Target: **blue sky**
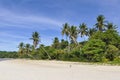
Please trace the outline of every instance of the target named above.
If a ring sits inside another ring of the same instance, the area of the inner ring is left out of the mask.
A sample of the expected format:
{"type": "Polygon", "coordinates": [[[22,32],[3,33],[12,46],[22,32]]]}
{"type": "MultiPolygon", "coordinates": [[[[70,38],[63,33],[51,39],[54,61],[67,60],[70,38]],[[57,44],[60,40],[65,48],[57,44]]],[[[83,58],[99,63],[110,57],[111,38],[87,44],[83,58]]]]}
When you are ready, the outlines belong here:
{"type": "MultiPolygon", "coordinates": [[[[32,44],[32,42],[29,38],[31,37],[32,32],[37,31],[40,33],[41,39],[41,43],[45,44],[46,45],[50,45],[52,42],[54,37],[59,36],[57,37],[62,38],[60,31],[61,32],[62,25],[66,22],[70,23],[68,24],[73,24],[77,26],[81,23],[84,22],[86,23],[88,27],[93,27],[93,26],[96,22],[96,17],[101,14],[103,14],[106,18],[106,19],[115,24],[119,27],[120,25],[120,18],[119,14],[120,12],[120,8],[119,3],[120,5],[120,0],[0,0],[0,50],[13,51],[18,49],[17,47],[20,42],[28,43],[32,44]]],[[[119,29],[118,27],[118,32],[120,29],[120,27],[119,29]]],[[[83,39],[78,39],[81,40],[83,39]]]]}

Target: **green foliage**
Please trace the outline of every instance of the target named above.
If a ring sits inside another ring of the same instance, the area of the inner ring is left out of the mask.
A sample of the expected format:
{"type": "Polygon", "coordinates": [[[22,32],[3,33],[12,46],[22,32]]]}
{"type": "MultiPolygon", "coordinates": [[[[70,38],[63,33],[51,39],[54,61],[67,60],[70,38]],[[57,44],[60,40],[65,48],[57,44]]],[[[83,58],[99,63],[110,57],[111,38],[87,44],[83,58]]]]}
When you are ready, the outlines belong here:
{"type": "Polygon", "coordinates": [[[104,15],[99,15],[97,18],[97,23],[95,25],[98,30],[102,32],[105,28],[105,19],[104,15]]]}
{"type": "Polygon", "coordinates": [[[82,49],[84,54],[88,61],[100,61],[101,59],[100,58],[104,52],[105,47],[105,43],[101,40],[97,39],[93,39],[89,41],[84,45],[84,47],[82,49]]]}
{"type": "Polygon", "coordinates": [[[64,24],[62,29],[61,34],[66,36],[66,40],[62,39],[60,42],[58,37],[55,37],[52,44],[53,45],[47,46],[41,44],[38,49],[37,45],[38,45],[40,41],[40,37],[38,32],[33,32],[31,40],[32,38],[33,42],[33,45],[28,44],[24,44],[23,42],[20,43],[18,47],[19,48],[18,53],[16,52],[0,52],[0,58],[22,58],[39,59],[44,59],[59,60],[76,61],[80,61],[95,62],[116,63],[120,63],[120,36],[116,29],[116,25],[113,24],[108,22],[106,25],[105,21],[105,17],[103,15],[99,15],[97,18],[97,21],[94,28],[88,28],[85,23],[83,23],[79,26],[78,27],[76,26],[71,25],[71,26],[67,23],[64,24]],[[78,37],[81,38],[84,36],[85,36],[89,37],[87,41],[78,42],[78,37]],[[68,37],[69,39],[69,40],[67,39],[68,37]]]}
{"type": "Polygon", "coordinates": [[[66,41],[63,39],[62,39],[60,44],[60,48],[63,49],[64,49],[69,45],[68,41],[66,41]]]}
{"type": "Polygon", "coordinates": [[[14,51],[15,52],[12,52],[0,51],[0,58],[18,58],[18,53],[14,51]]]}
{"type": "Polygon", "coordinates": [[[106,43],[106,45],[111,44],[116,46],[120,45],[119,41],[120,43],[120,37],[116,31],[112,30],[108,30],[104,32],[101,32],[99,31],[94,34],[90,39],[99,39],[106,43]]]}
{"type": "Polygon", "coordinates": [[[108,45],[107,47],[106,54],[106,58],[107,58],[111,61],[113,61],[116,57],[117,59],[118,53],[118,51],[119,49],[113,45],[108,45]]]}
{"type": "Polygon", "coordinates": [[[36,48],[40,41],[40,34],[39,33],[35,31],[34,33],[33,31],[32,38],[29,38],[33,40],[34,49],[35,48],[36,48]]]}
{"type": "Polygon", "coordinates": [[[79,32],[82,38],[85,34],[87,37],[88,33],[88,29],[86,24],[85,23],[81,23],[83,24],[80,24],[79,28],[79,32]]]}
{"type": "Polygon", "coordinates": [[[30,54],[30,44],[26,44],[25,47],[25,52],[26,54],[30,54]]]}
{"type": "Polygon", "coordinates": [[[53,43],[52,47],[56,49],[60,49],[60,45],[59,40],[56,36],[53,41],[53,43]]]}
{"type": "Polygon", "coordinates": [[[89,31],[87,32],[89,37],[91,37],[97,30],[95,28],[91,28],[87,30],[89,31]]]}
{"type": "Polygon", "coordinates": [[[25,43],[21,42],[18,47],[19,49],[18,53],[21,54],[25,53],[24,52],[24,44],[25,43]]]}
{"type": "Polygon", "coordinates": [[[113,63],[117,64],[120,63],[120,58],[118,57],[114,59],[113,63]]]}
{"type": "Polygon", "coordinates": [[[62,35],[66,35],[66,37],[69,37],[70,41],[75,44],[77,44],[78,32],[77,27],[72,25],[73,26],[69,26],[68,22],[67,24],[66,22],[63,26],[62,31],[61,30],[62,35]]]}

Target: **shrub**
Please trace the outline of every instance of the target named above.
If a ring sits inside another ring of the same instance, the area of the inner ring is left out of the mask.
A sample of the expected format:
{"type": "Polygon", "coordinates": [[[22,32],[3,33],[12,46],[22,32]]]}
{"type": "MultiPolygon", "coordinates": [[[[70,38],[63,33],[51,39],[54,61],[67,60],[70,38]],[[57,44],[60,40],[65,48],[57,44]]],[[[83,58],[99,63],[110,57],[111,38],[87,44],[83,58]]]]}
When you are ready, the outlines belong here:
{"type": "Polygon", "coordinates": [[[96,61],[94,62],[98,61],[96,62],[101,61],[101,56],[103,55],[105,47],[105,43],[101,40],[97,39],[93,39],[89,41],[88,41],[84,46],[82,49],[85,57],[88,61],[96,61]]]}
{"type": "Polygon", "coordinates": [[[119,50],[116,46],[112,45],[108,45],[107,47],[106,54],[106,58],[110,60],[111,61],[115,60],[113,59],[116,58],[117,56],[119,55],[117,55],[119,50]]]}

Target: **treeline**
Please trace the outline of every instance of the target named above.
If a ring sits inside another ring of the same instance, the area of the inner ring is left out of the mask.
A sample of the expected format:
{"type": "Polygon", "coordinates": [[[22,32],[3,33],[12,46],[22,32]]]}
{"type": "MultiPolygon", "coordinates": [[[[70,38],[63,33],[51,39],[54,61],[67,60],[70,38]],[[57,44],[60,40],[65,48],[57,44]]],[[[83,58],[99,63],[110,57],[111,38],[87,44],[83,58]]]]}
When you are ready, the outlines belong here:
{"type": "Polygon", "coordinates": [[[15,51],[0,51],[0,58],[18,58],[18,53],[15,51]]]}
{"type": "Polygon", "coordinates": [[[103,15],[99,15],[96,20],[96,22],[92,28],[87,26],[87,24],[86,23],[82,23],[78,26],[70,25],[67,23],[64,24],[62,30],[61,29],[61,34],[64,38],[65,35],[65,39],[59,40],[59,38],[57,37],[55,37],[51,46],[46,46],[43,44],[39,44],[40,40],[40,34],[37,32],[33,32],[32,37],[29,39],[33,40],[33,45],[28,44],[28,43],[26,44],[22,42],[19,45],[19,52],[18,50],[19,57],[25,58],[38,59],[51,59],[60,60],[77,61],[95,62],[120,62],[120,36],[118,32],[117,31],[117,26],[110,22],[105,20],[105,18],[103,15]],[[84,38],[84,41],[80,42],[79,40],[78,42],[78,38],[84,38]],[[86,39],[85,41],[85,37],[88,37],[87,41],[86,39]]]}

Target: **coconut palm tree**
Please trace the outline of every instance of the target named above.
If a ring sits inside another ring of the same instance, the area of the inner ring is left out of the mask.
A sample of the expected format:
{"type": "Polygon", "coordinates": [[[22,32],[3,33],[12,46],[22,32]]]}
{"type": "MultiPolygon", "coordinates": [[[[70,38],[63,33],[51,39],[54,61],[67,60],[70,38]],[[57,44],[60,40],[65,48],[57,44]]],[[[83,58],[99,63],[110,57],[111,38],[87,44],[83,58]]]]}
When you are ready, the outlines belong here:
{"type": "Polygon", "coordinates": [[[68,39],[70,27],[68,23],[65,23],[63,26],[62,31],[61,32],[63,37],[65,34],[66,38],[66,41],[68,41],[68,46],[67,44],[68,48],[67,46],[68,50],[69,53],[70,49],[70,48],[68,39]]]}
{"type": "Polygon", "coordinates": [[[68,41],[66,41],[63,39],[61,39],[60,48],[63,49],[67,47],[68,45],[68,41]]]}
{"type": "Polygon", "coordinates": [[[24,53],[24,44],[25,43],[21,42],[18,47],[19,49],[19,53],[22,54],[24,53]]]}
{"type": "MultiPolygon", "coordinates": [[[[78,35],[77,31],[77,27],[73,26],[69,26],[68,23],[65,23],[63,26],[62,31],[62,35],[66,35],[66,37],[70,37],[69,38],[73,43],[78,44],[77,41],[77,33],[78,35]]],[[[70,46],[68,41],[67,39],[68,44],[68,48],[67,46],[68,49],[68,53],[70,50],[70,46]]]]}
{"type": "Polygon", "coordinates": [[[69,32],[69,36],[72,42],[76,44],[78,44],[77,41],[78,35],[78,31],[76,26],[71,26],[69,32]]]}
{"type": "Polygon", "coordinates": [[[36,48],[40,41],[40,36],[38,32],[33,32],[32,37],[33,38],[29,38],[33,40],[34,49],[35,48],[36,48]]]}
{"type": "Polygon", "coordinates": [[[26,44],[25,47],[26,54],[29,54],[30,52],[30,48],[31,48],[30,44],[26,44]]]}
{"type": "Polygon", "coordinates": [[[105,21],[105,17],[103,15],[99,15],[97,18],[97,23],[95,25],[96,27],[99,31],[103,31],[105,27],[105,23],[104,25],[105,21]]]}
{"type": "Polygon", "coordinates": [[[79,31],[78,31],[81,37],[89,35],[88,34],[88,29],[86,24],[85,23],[81,23],[83,24],[80,24],[79,29],[79,31]]]}
{"type": "Polygon", "coordinates": [[[112,23],[107,23],[106,28],[107,26],[107,30],[115,30],[117,28],[116,25],[115,25],[112,23]]]}
{"type": "Polygon", "coordinates": [[[69,31],[70,27],[68,23],[65,23],[63,26],[62,30],[61,34],[62,32],[62,36],[66,35],[66,40],[69,40],[67,38],[69,35],[69,31]]]}
{"type": "Polygon", "coordinates": [[[88,31],[88,36],[91,37],[96,31],[96,29],[94,28],[90,28],[88,31]]]}
{"type": "Polygon", "coordinates": [[[52,45],[55,49],[59,49],[60,47],[60,43],[58,37],[55,37],[53,43],[53,45],[52,45]]]}

